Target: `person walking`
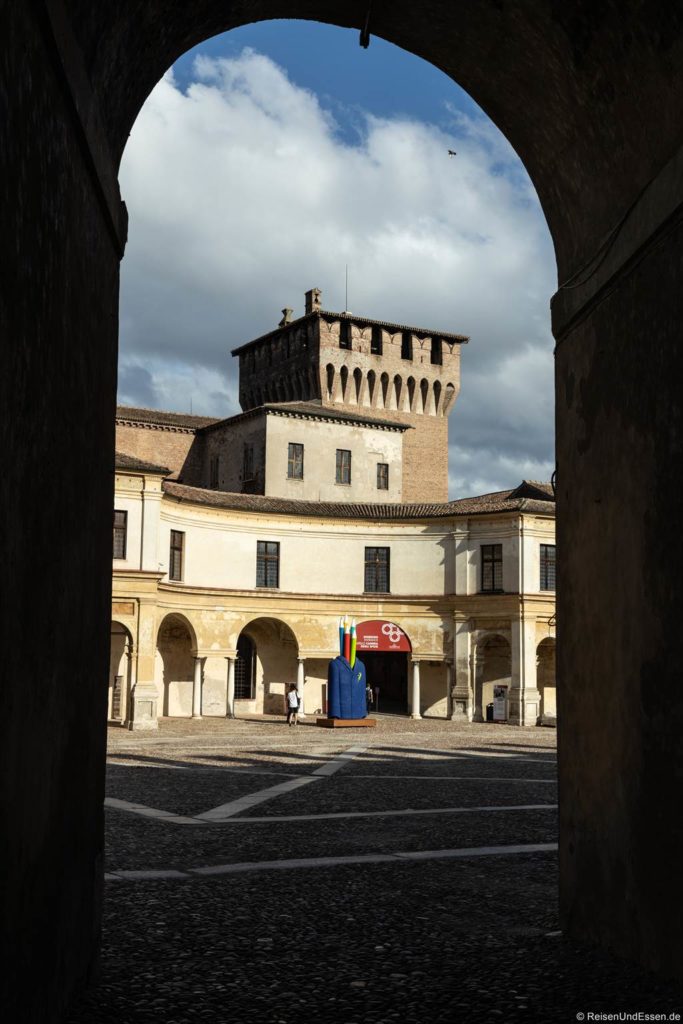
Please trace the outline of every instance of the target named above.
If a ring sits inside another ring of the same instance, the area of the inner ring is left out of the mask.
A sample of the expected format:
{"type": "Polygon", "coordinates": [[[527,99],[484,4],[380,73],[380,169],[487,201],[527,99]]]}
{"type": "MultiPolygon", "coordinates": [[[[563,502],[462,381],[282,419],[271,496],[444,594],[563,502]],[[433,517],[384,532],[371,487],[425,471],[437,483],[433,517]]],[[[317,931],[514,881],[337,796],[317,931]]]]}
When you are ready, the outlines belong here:
{"type": "Polygon", "coordinates": [[[298,724],[298,720],[299,698],[296,685],[295,683],[290,683],[287,695],[287,724],[290,726],[298,724]]]}
{"type": "Polygon", "coordinates": [[[366,695],[367,713],[370,714],[374,701],[374,696],[373,689],[368,681],[366,688],[366,695]]]}

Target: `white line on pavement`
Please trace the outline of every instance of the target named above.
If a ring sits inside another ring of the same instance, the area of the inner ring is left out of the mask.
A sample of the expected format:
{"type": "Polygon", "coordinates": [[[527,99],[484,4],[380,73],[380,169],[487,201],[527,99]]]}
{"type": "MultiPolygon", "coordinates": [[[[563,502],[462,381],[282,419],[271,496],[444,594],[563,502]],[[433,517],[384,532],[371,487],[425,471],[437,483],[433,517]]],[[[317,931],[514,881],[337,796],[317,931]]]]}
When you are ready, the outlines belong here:
{"type": "Polygon", "coordinates": [[[294,821],[325,820],[382,817],[474,813],[517,811],[557,810],[558,804],[541,803],[529,805],[511,805],[417,809],[413,808],[398,810],[364,811],[340,812],[279,816],[265,816],[245,818],[232,818],[229,824],[276,823],[294,821]]]}
{"type": "Polygon", "coordinates": [[[175,869],[124,870],[109,872],[104,876],[108,881],[129,880],[175,880],[273,870],[284,870],[344,866],[358,864],[392,863],[448,859],[460,859],[476,857],[556,852],[558,848],[556,843],[525,844],[438,850],[398,852],[387,854],[375,854],[262,861],[204,866],[189,868],[184,871],[175,869]]]}
{"type": "Polygon", "coordinates": [[[337,755],[330,761],[314,770],[312,774],[298,777],[276,785],[236,799],[211,809],[196,816],[199,820],[212,821],[222,821],[234,816],[251,807],[321,779],[336,772],[366,748],[362,747],[352,747],[337,755]]]}
{"type": "Polygon", "coordinates": [[[167,822],[172,822],[176,824],[201,824],[196,818],[175,814],[175,813],[111,797],[107,797],[104,801],[104,806],[115,809],[137,814],[144,817],[148,817],[167,822]]]}

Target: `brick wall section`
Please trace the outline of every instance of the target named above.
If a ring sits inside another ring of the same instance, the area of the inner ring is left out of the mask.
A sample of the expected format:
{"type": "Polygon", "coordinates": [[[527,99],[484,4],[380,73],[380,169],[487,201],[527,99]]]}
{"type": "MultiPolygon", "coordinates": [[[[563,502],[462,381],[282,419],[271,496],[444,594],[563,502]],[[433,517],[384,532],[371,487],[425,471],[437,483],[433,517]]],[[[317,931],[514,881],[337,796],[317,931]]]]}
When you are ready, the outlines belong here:
{"type": "Polygon", "coordinates": [[[194,431],[151,425],[139,426],[116,421],[116,450],[162,467],[168,467],[171,472],[184,482],[193,486],[202,486],[203,440],[202,435],[196,436],[194,431]]]}

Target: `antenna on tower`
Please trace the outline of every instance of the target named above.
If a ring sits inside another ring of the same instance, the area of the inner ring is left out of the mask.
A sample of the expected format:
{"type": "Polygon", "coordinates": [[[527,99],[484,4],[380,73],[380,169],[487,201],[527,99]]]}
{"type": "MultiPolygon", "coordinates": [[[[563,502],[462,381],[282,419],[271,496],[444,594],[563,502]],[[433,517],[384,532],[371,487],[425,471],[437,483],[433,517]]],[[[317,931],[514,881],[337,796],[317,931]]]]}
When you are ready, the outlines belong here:
{"type": "Polygon", "coordinates": [[[348,306],[348,263],[345,266],[345,312],[347,312],[349,307],[348,306]]]}

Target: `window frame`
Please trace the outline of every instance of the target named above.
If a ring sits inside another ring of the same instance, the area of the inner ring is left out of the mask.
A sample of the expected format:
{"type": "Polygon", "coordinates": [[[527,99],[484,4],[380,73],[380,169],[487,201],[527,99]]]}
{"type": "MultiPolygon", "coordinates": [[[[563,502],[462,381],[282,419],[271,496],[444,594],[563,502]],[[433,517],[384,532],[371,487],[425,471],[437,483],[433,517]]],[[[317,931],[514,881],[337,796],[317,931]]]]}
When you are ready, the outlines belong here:
{"type": "Polygon", "coordinates": [[[371,330],[371,334],[370,351],[371,355],[377,355],[381,356],[383,353],[383,345],[382,328],[378,325],[372,325],[371,330]]]}
{"type": "Polygon", "coordinates": [[[430,364],[433,365],[443,365],[443,346],[441,336],[433,336],[431,339],[430,364]]]}
{"type": "Polygon", "coordinates": [[[386,546],[366,546],[364,550],[364,594],[391,594],[391,570],[390,547],[386,546]],[[382,569],[386,575],[386,588],[380,587],[382,569]],[[380,552],[384,553],[386,557],[384,562],[376,555],[380,552]]]}
{"type": "Polygon", "coordinates": [[[503,547],[502,543],[480,544],[480,593],[503,593],[503,547]],[[491,575],[490,586],[485,579],[485,569],[491,565],[491,575]],[[499,578],[500,586],[496,586],[497,578],[496,569],[499,569],[499,578]]]}
{"type": "Polygon", "coordinates": [[[254,444],[249,442],[243,442],[243,449],[242,476],[242,481],[245,482],[253,481],[255,479],[254,466],[254,444]]]}
{"type": "Polygon", "coordinates": [[[185,532],[171,529],[170,533],[169,552],[169,563],[168,576],[170,581],[175,582],[182,582],[184,575],[185,543],[185,532]]]}
{"type": "Polygon", "coordinates": [[[280,583],[280,542],[261,540],[257,540],[256,557],[256,589],[279,589],[280,583]],[[275,564],[275,583],[268,582],[269,578],[268,567],[275,564]],[[262,578],[264,582],[260,582],[261,576],[261,569],[263,573],[262,578]],[[269,548],[274,548],[274,551],[270,551],[269,548]]]}
{"type": "Polygon", "coordinates": [[[413,333],[409,331],[401,331],[401,359],[408,361],[413,361],[413,333]]]}
{"type": "Polygon", "coordinates": [[[556,592],[556,544],[547,544],[541,543],[539,553],[539,590],[542,592],[556,592]],[[552,587],[549,581],[552,574],[552,587]],[[548,557],[551,550],[552,556],[548,557]]]}
{"type": "Polygon", "coordinates": [[[340,320],[339,343],[339,349],[352,350],[352,325],[351,321],[345,320],[340,320]]]}
{"type": "Polygon", "coordinates": [[[295,480],[304,480],[304,443],[288,442],[288,453],[287,478],[295,480]],[[300,454],[300,472],[296,474],[295,470],[297,467],[297,454],[300,454]],[[293,449],[298,449],[298,452],[293,451],[293,449]]]}
{"type": "Polygon", "coordinates": [[[124,510],[114,509],[113,534],[113,559],[118,560],[126,560],[127,556],[128,511],[124,510]],[[120,537],[122,531],[122,554],[117,554],[117,533],[120,537]],[[116,517],[123,516],[123,524],[117,524],[116,517]]]}
{"type": "Polygon", "coordinates": [[[217,454],[210,456],[209,467],[209,485],[210,489],[219,489],[220,473],[220,455],[217,454]]]}
{"type": "Polygon", "coordinates": [[[345,449],[336,449],[336,467],[335,480],[336,484],[344,486],[350,486],[352,479],[352,454],[351,450],[345,449]],[[348,454],[348,466],[345,468],[343,456],[348,454]],[[343,479],[346,468],[348,471],[348,480],[343,479]]]}
{"type": "Polygon", "coordinates": [[[377,463],[377,490],[389,490],[389,463],[377,463]],[[386,472],[382,472],[383,469],[386,472]]]}

